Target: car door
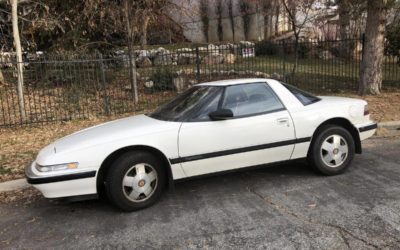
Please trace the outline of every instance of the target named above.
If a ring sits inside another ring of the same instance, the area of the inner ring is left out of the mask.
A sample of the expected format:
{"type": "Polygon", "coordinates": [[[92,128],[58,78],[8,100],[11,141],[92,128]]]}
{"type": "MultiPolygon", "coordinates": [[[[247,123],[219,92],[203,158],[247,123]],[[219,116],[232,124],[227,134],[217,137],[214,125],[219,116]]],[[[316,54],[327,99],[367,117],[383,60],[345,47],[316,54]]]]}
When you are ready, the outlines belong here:
{"type": "Polygon", "coordinates": [[[180,129],[178,141],[179,151],[179,158],[174,161],[180,163],[186,176],[193,176],[273,162],[288,160],[293,152],[295,135],[293,124],[289,114],[282,103],[267,83],[251,83],[226,86],[222,95],[213,100],[189,122],[183,122],[180,129]],[[212,120],[208,117],[209,112],[218,109],[228,109],[232,111],[233,117],[223,120],[212,120]]]}

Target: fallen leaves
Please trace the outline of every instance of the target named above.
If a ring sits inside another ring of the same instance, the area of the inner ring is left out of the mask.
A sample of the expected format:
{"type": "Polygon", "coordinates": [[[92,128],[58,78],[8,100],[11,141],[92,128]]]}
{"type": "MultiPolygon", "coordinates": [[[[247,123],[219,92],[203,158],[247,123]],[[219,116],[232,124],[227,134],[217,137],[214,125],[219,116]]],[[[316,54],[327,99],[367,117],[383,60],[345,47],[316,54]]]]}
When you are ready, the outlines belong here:
{"type": "Polygon", "coordinates": [[[27,188],[25,189],[7,192],[0,192],[0,204],[6,204],[18,202],[18,204],[23,205],[27,205],[31,203],[37,199],[39,197],[43,197],[39,191],[33,188],[27,188]]]}

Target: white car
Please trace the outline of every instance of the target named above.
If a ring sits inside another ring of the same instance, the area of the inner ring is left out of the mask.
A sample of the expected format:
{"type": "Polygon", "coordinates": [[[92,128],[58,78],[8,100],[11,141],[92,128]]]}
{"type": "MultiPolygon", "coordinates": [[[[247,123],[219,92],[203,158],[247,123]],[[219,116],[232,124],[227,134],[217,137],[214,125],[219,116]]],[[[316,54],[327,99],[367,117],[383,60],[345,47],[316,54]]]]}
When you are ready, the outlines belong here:
{"type": "Polygon", "coordinates": [[[289,85],[270,79],[239,79],[204,83],[196,85],[150,114],[133,116],[88,128],[58,140],[41,150],[33,163],[26,168],[26,179],[47,198],[95,195],[104,189],[112,202],[123,210],[130,211],[146,207],[154,203],[160,196],[164,188],[176,180],[249,167],[284,162],[291,160],[306,159],[313,168],[325,175],[333,175],[341,173],[350,166],[355,153],[362,153],[361,141],[373,135],[377,127],[376,123],[370,120],[367,104],[364,100],[336,97],[317,97],[289,85]]]}

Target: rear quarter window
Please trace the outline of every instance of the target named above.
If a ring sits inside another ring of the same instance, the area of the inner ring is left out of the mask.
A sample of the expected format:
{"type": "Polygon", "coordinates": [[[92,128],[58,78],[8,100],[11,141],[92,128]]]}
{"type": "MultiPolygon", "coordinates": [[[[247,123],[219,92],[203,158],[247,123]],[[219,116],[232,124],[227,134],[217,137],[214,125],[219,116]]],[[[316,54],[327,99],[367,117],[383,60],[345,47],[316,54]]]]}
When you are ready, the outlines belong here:
{"type": "Polygon", "coordinates": [[[321,99],[305,91],[298,89],[298,88],[291,85],[290,84],[282,83],[282,85],[288,89],[303,105],[307,105],[320,101],[321,99]]]}

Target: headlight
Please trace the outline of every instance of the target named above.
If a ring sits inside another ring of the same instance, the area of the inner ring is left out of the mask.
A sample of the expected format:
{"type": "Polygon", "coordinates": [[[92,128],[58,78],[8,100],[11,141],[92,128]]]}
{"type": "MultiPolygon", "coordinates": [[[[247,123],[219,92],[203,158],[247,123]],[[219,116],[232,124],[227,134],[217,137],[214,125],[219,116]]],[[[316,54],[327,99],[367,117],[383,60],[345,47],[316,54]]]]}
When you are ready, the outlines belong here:
{"type": "Polygon", "coordinates": [[[74,162],[76,163],[57,164],[57,165],[42,166],[36,163],[35,166],[36,169],[40,172],[47,172],[58,171],[63,170],[74,169],[78,168],[78,163],[74,162]]]}

